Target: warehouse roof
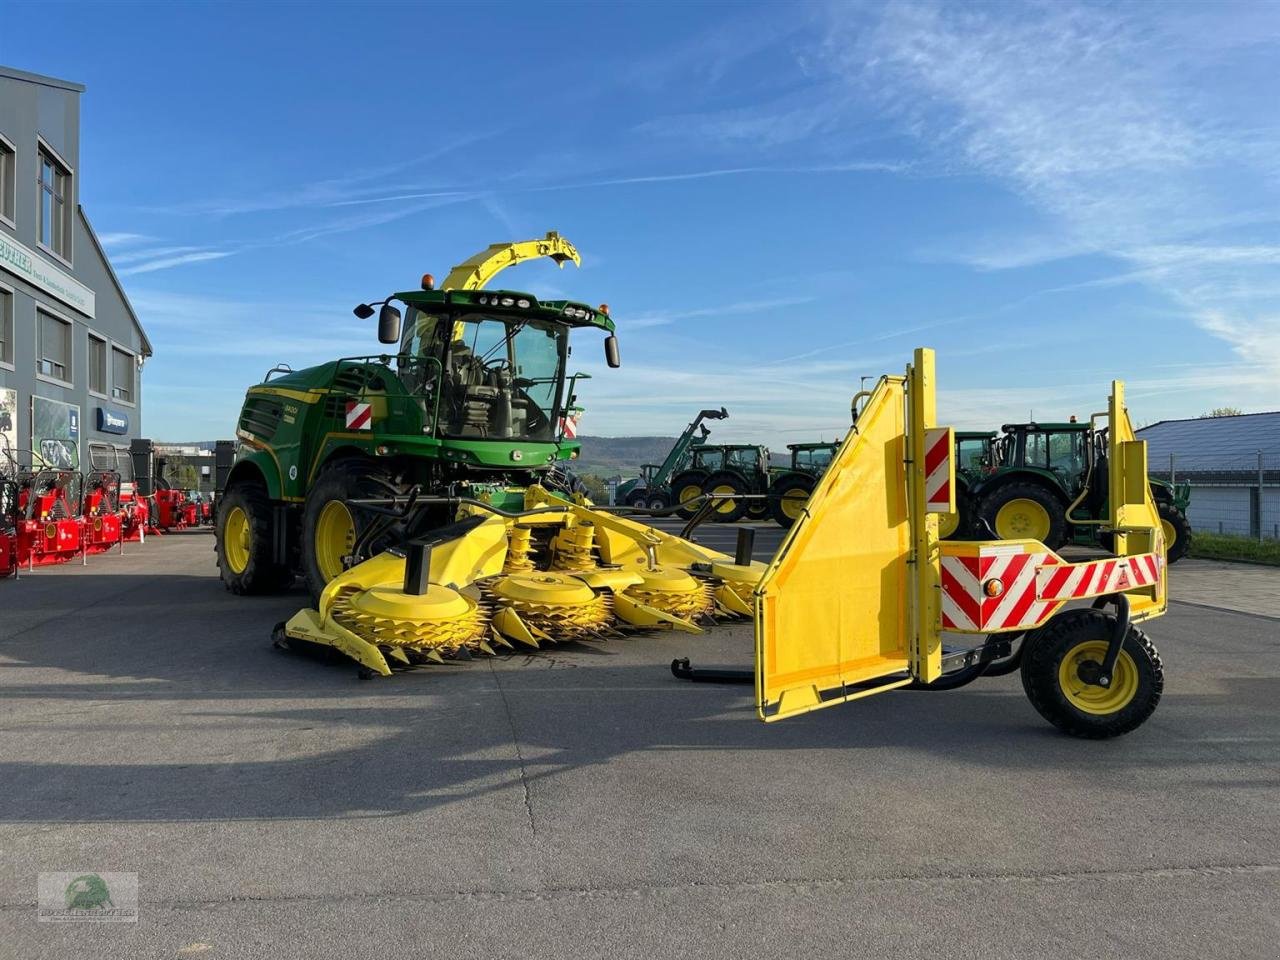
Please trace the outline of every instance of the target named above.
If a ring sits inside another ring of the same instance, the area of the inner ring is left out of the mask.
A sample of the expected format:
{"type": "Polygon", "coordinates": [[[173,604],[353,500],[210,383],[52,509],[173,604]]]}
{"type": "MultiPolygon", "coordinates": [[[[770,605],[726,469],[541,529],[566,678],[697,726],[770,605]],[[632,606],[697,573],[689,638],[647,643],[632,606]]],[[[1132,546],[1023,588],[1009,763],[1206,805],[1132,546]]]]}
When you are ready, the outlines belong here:
{"type": "Polygon", "coordinates": [[[1220,471],[1247,470],[1256,465],[1259,450],[1270,461],[1280,456],[1280,411],[1251,414],[1161,421],[1136,431],[1138,437],[1147,441],[1149,465],[1153,471],[1167,470],[1170,454],[1174,455],[1177,471],[1220,471]]]}

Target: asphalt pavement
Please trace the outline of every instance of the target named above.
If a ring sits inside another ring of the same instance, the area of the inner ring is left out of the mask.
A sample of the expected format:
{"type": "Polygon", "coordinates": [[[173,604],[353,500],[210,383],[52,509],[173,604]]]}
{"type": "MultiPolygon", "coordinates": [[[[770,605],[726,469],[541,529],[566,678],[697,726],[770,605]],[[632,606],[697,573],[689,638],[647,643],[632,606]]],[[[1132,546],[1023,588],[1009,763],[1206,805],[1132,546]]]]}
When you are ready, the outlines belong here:
{"type": "MultiPolygon", "coordinates": [[[[750,627],[723,627],[702,637],[663,634],[480,660],[362,682],[351,665],[272,650],[269,629],[307,601],[301,591],[274,598],[233,598],[217,580],[208,533],[180,534],[0,586],[0,958],[296,958],[507,957],[624,958],[788,956],[894,958],[1277,957],[1280,929],[1280,638],[1270,617],[1178,602],[1148,628],[1166,663],[1166,693],[1152,720],[1131,736],[1099,744],[1061,737],[1032,710],[1015,675],[944,693],[896,692],[766,726],[753,717],[751,688],[682,684],[667,669],[677,655],[709,666],[751,663],[750,627]],[[142,899],[136,924],[37,923],[36,879],[42,871],[136,872],[142,899]]],[[[1188,567],[1188,581],[1211,597],[1231,595],[1229,577],[1188,567]]],[[[705,542],[731,550],[734,529],[702,529],[705,542]]],[[[756,549],[772,550],[778,529],[761,525],[756,549]]]]}

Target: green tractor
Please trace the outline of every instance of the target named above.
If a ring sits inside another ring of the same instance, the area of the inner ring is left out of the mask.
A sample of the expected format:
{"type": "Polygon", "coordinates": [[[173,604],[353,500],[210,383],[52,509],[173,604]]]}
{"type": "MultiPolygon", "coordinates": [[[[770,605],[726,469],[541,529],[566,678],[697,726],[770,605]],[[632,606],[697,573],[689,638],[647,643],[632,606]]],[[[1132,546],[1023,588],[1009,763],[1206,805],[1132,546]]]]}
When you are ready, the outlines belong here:
{"type": "Polygon", "coordinates": [[[783,528],[790,528],[801,516],[810,495],[818,480],[830,464],[840,443],[816,442],[787,445],[791,455],[790,467],[774,472],[769,489],[769,510],[774,520],[783,528]]]}
{"type": "MultiPolygon", "coordinates": [[[[538,480],[551,487],[556,470],[577,456],[580,444],[564,437],[565,419],[574,406],[577,375],[566,377],[571,330],[602,331],[607,365],[619,367],[618,345],[607,309],[567,300],[543,300],[516,290],[483,290],[486,281],[505,266],[539,257],[580,262],[575,248],[553,232],[543,240],[494,245],[454,269],[440,290],[426,274],[419,290],[398,291],[379,303],[378,338],[395,352],[378,356],[347,357],[297,371],[279,366],[248,391],[237,427],[237,456],[220,496],[216,522],[216,552],[223,582],[234,593],[251,594],[283,590],[301,571],[314,597],[348,566],[385,546],[393,521],[384,511],[360,508],[359,501],[411,496],[430,508],[415,514],[429,529],[452,520],[446,498],[466,496],[502,508],[523,509],[525,487],[538,480]]],[[[361,320],[373,317],[375,307],[362,303],[353,311],[361,320]]]]}
{"type": "Polygon", "coordinates": [[[956,467],[956,493],[957,513],[940,515],[939,534],[943,539],[964,538],[969,535],[973,511],[972,489],[993,472],[997,434],[991,431],[956,431],[954,436],[956,467]]]}
{"type": "Polygon", "coordinates": [[[760,520],[769,513],[765,499],[749,500],[742,495],[766,494],[770,485],[769,450],[761,445],[723,445],[698,445],[691,448],[691,458],[688,467],[674,477],[671,486],[680,514],[688,518],[697,512],[701,504],[694,501],[705,493],[727,498],[717,501],[710,518],[718,522],[734,522],[746,516],[760,520]]]}
{"type": "Polygon", "coordinates": [[[675,502],[670,482],[673,475],[687,467],[691,458],[691,449],[695,443],[704,444],[711,431],[703,424],[703,420],[720,420],[728,417],[727,410],[723,407],[718,410],[704,408],[684,430],[660,465],[646,464],[641,467],[641,477],[628,480],[619,485],[615,494],[615,503],[623,505],[659,510],[667,509],[675,502]]]}
{"type": "MultiPolygon", "coordinates": [[[[992,534],[999,539],[1035,538],[1054,549],[1068,543],[1107,545],[1110,536],[1096,521],[1108,515],[1106,430],[1096,430],[1091,423],[1065,422],[1005,424],[999,438],[977,433],[957,435],[957,489],[958,528],[953,535],[980,539],[992,534]]],[[[1151,492],[1160,515],[1169,563],[1180,559],[1190,546],[1191,530],[1185,514],[1190,498],[1190,485],[1173,486],[1165,481],[1150,480],[1151,492]]]]}

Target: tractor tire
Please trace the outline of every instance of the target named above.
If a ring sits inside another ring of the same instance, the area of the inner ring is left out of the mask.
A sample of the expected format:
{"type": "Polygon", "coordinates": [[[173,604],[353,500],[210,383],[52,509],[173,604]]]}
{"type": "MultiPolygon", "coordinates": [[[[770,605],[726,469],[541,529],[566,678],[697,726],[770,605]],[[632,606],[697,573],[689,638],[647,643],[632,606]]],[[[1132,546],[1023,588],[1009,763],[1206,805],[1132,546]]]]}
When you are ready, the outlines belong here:
{"type": "Polygon", "coordinates": [[[1045,719],[1069,735],[1091,739],[1104,739],[1128,733],[1146,721],[1156,708],[1163,690],[1163,667],[1156,649],[1142,631],[1131,625],[1125,637],[1108,688],[1085,684],[1078,674],[1082,662],[1102,663],[1116,620],[1114,615],[1097,609],[1073,609],[1056,615],[1047,625],[1025,637],[1021,673],[1023,685],[1031,704],[1045,719]]]}
{"type": "Polygon", "coordinates": [[[344,558],[349,556],[357,538],[369,521],[369,517],[346,506],[346,500],[386,496],[394,489],[389,476],[381,467],[367,460],[355,458],[335,462],[323,468],[308,493],[303,510],[301,546],[302,569],[312,596],[317,602],[326,584],[344,571],[344,558]]]}
{"type": "Polygon", "coordinates": [[[1158,502],[1157,507],[1165,538],[1167,561],[1170,565],[1185,556],[1189,549],[1192,537],[1192,531],[1186,515],[1170,502],[1158,502]]]}
{"type": "Polygon", "coordinates": [[[647,494],[644,501],[644,505],[651,510],[668,510],[672,505],[669,495],[660,489],[647,494]]]}
{"type": "Polygon", "coordinates": [[[965,491],[957,490],[956,495],[956,512],[952,514],[939,514],[939,538],[945,540],[965,540],[972,539],[971,530],[972,526],[973,506],[971,497],[965,491]]]}
{"type": "Polygon", "coordinates": [[[637,488],[627,493],[624,502],[624,506],[637,507],[643,507],[647,505],[648,491],[644,488],[637,488]]]}
{"type": "Polygon", "coordinates": [[[769,505],[771,514],[775,522],[784,529],[789,529],[803,514],[804,509],[815,485],[815,480],[807,476],[797,474],[781,478],[772,485],[769,492],[770,496],[769,505]]]}
{"type": "Polygon", "coordinates": [[[984,495],[975,515],[979,521],[985,521],[1000,540],[1035,539],[1055,550],[1065,544],[1067,526],[1065,516],[1065,507],[1061,500],[1048,490],[1036,483],[1013,481],[1001,485],[984,495]]]}
{"type": "Polygon", "coordinates": [[[718,471],[708,477],[702,489],[703,493],[734,495],[735,499],[716,501],[710,517],[713,521],[721,523],[731,523],[742,519],[748,512],[751,501],[741,497],[751,492],[741,476],[732,471],[718,471]]]}
{"type": "Polygon", "coordinates": [[[256,484],[239,483],[226,490],[220,501],[215,528],[215,551],[221,578],[226,589],[237,595],[258,595],[282,592],[293,583],[293,574],[289,567],[274,563],[272,505],[265,489],[256,484]]]}
{"type": "Polygon", "coordinates": [[[770,506],[768,500],[750,500],[748,504],[747,519],[751,521],[764,521],[771,518],[770,506]]]}
{"type": "Polygon", "coordinates": [[[701,505],[700,503],[690,508],[684,507],[685,502],[702,494],[702,489],[708,477],[708,472],[700,470],[689,470],[677,475],[671,482],[672,503],[679,506],[678,514],[686,519],[693,517],[701,505]]]}

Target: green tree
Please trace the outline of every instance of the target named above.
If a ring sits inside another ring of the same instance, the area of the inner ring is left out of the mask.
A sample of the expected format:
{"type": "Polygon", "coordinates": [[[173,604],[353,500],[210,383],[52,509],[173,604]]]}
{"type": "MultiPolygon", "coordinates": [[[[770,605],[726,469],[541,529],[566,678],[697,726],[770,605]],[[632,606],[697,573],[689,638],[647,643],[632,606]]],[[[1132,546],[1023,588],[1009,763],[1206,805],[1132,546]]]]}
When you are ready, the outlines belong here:
{"type": "Polygon", "coordinates": [[[1218,407],[1212,409],[1208,412],[1200,415],[1199,419],[1233,416],[1240,416],[1244,412],[1240,409],[1235,407],[1218,407]]]}

